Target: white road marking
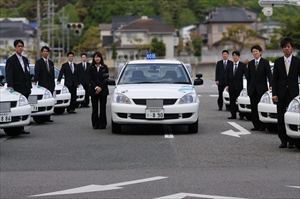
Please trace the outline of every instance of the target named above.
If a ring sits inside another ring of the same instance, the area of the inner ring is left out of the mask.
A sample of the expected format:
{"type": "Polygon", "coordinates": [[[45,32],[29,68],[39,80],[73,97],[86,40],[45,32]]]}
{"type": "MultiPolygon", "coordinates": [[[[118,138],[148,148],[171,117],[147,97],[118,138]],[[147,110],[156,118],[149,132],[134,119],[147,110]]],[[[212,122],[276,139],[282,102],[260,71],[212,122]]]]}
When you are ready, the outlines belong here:
{"type": "Polygon", "coordinates": [[[220,95],[210,95],[210,97],[218,97],[220,95]]]}
{"type": "Polygon", "coordinates": [[[172,134],[165,134],[165,138],[174,138],[174,135],[172,134]]]}
{"type": "Polygon", "coordinates": [[[112,184],[106,185],[94,185],[94,184],[76,188],[59,191],[42,194],[34,195],[28,197],[32,197],[51,196],[57,195],[61,195],[74,194],[83,193],[94,192],[111,190],[122,189],[124,188],[120,186],[122,186],[134,184],[147,182],[164,179],[169,177],[158,176],[156,177],[148,178],[137,180],[130,181],[112,184]]]}
{"type": "Polygon", "coordinates": [[[251,133],[239,125],[234,122],[227,122],[231,125],[240,131],[241,132],[236,132],[232,130],[229,130],[221,133],[221,134],[237,137],[241,137],[238,135],[244,135],[251,134],[251,133]]]}
{"type": "Polygon", "coordinates": [[[286,186],[292,188],[296,188],[300,189],[300,186],[286,186]]]}
{"type": "Polygon", "coordinates": [[[175,194],[162,197],[156,198],[153,199],[182,199],[189,196],[190,197],[200,198],[211,199],[246,199],[244,198],[228,197],[222,196],[206,195],[201,194],[185,193],[179,193],[175,194]]]}

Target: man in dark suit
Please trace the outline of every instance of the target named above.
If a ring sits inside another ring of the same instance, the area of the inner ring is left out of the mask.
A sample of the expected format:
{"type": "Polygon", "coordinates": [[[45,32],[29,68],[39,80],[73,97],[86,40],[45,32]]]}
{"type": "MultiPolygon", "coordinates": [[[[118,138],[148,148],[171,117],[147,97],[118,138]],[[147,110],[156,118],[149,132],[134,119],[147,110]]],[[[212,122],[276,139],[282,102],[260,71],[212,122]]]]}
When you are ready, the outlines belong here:
{"type": "MultiPolygon", "coordinates": [[[[28,98],[31,92],[32,87],[30,74],[29,63],[28,59],[22,55],[23,50],[24,46],[24,42],[19,39],[14,41],[15,54],[8,58],[6,62],[6,68],[5,66],[6,73],[6,77],[7,85],[8,89],[14,90],[22,94],[27,98],[28,98]]],[[[22,131],[21,129],[21,134],[28,134],[31,132],[26,132],[23,127],[22,131]]]]}
{"type": "Polygon", "coordinates": [[[64,85],[68,88],[71,95],[71,98],[69,107],[67,107],[67,112],[70,114],[76,114],[75,109],[76,100],[77,96],[77,88],[79,85],[79,75],[78,71],[77,66],[74,62],[73,64],[74,53],[72,52],[68,52],[67,56],[69,61],[63,64],[62,65],[59,74],[58,79],[57,77],[57,82],[60,83],[62,77],[64,74],[65,78],[64,85]]]}
{"type": "MultiPolygon", "coordinates": [[[[48,46],[43,46],[41,49],[42,58],[36,61],[35,64],[34,71],[35,69],[35,74],[33,82],[34,84],[39,83],[37,84],[44,87],[47,89],[53,94],[53,93],[55,89],[55,83],[54,68],[54,64],[48,57],[50,50],[48,46]]],[[[51,115],[49,115],[46,120],[46,122],[52,122],[54,121],[50,119],[51,115]]]]}
{"type": "Polygon", "coordinates": [[[81,56],[82,62],[78,64],[78,69],[80,78],[80,82],[82,85],[85,91],[85,98],[83,102],[81,102],[81,107],[89,107],[89,99],[90,101],[89,88],[90,81],[89,79],[88,72],[87,72],[90,67],[90,63],[88,62],[87,61],[87,55],[86,53],[82,53],[81,56]]]}
{"type": "Polygon", "coordinates": [[[216,66],[215,75],[215,82],[218,87],[218,93],[219,93],[217,102],[218,104],[218,110],[221,111],[223,107],[223,92],[225,88],[225,79],[226,69],[228,64],[231,65],[232,63],[232,61],[228,60],[228,57],[229,53],[227,50],[223,50],[222,53],[222,57],[223,59],[217,62],[216,66]]]}
{"type": "Polygon", "coordinates": [[[286,38],[279,42],[285,56],[279,58],[275,60],[274,65],[272,91],[272,98],[275,104],[277,103],[278,127],[278,136],[281,141],[279,148],[294,148],[294,144],[293,139],[288,136],[286,132],[284,121],[284,115],[289,104],[293,98],[299,95],[299,90],[298,79],[300,75],[300,59],[292,55],[293,45],[293,40],[290,38],[286,38]]]}
{"type": "MultiPolygon", "coordinates": [[[[227,119],[236,119],[236,112],[238,111],[238,107],[236,103],[237,98],[243,88],[243,78],[244,74],[247,78],[247,69],[246,64],[240,61],[239,62],[240,57],[240,53],[237,51],[233,51],[232,53],[233,63],[227,64],[227,68],[225,80],[226,85],[226,89],[229,93],[230,103],[230,109],[231,115],[232,116],[227,119]]],[[[243,115],[244,114],[240,113],[240,120],[243,120],[243,115]]]]}
{"type": "Polygon", "coordinates": [[[267,80],[268,78],[270,88],[271,90],[272,84],[272,74],[270,68],[269,61],[261,57],[262,52],[262,48],[258,45],[254,45],[251,49],[254,59],[249,62],[248,65],[247,91],[250,98],[251,106],[251,117],[254,128],[251,129],[251,131],[258,131],[256,130],[264,131],[265,129],[265,125],[259,119],[258,110],[257,106],[263,94],[268,90],[267,80]]]}

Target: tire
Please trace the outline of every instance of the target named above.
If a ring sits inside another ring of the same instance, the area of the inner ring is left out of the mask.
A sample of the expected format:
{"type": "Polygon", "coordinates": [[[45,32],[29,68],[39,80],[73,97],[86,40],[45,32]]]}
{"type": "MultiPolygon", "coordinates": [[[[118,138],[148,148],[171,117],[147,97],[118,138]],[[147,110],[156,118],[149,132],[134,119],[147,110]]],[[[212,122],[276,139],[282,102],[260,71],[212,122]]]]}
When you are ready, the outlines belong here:
{"type": "Polygon", "coordinates": [[[112,130],[112,133],[121,133],[122,132],[122,128],[121,125],[114,122],[113,121],[112,119],[111,122],[112,128],[111,126],[112,130]]]}
{"type": "Polygon", "coordinates": [[[80,104],[81,103],[77,102],[75,104],[75,108],[78,108],[80,104]]]}
{"type": "Polygon", "coordinates": [[[246,113],[245,116],[247,119],[247,120],[251,121],[251,113],[246,113]]]}
{"type": "Polygon", "coordinates": [[[54,113],[57,114],[63,114],[65,112],[65,108],[54,108],[54,113]]]}
{"type": "Polygon", "coordinates": [[[21,129],[22,131],[23,127],[14,127],[10,128],[5,128],[3,129],[6,135],[11,136],[17,136],[21,134],[21,129]]]}
{"type": "Polygon", "coordinates": [[[188,132],[191,133],[197,133],[198,131],[198,119],[196,122],[188,125],[188,132]]]}
{"type": "Polygon", "coordinates": [[[300,139],[294,139],[294,143],[297,149],[300,149],[300,139]]]}
{"type": "Polygon", "coordinates": [[[32,116],[32,117],[35,122],[35,123],[40,124],[42,124],[46,122],[47,116],[32,116]]]}
{"type": "Polygon", "coordinates": [[[265,125],[267,130],[270,132],[277,132],[277,124],[273,123],[266,123],[265,125]]]}

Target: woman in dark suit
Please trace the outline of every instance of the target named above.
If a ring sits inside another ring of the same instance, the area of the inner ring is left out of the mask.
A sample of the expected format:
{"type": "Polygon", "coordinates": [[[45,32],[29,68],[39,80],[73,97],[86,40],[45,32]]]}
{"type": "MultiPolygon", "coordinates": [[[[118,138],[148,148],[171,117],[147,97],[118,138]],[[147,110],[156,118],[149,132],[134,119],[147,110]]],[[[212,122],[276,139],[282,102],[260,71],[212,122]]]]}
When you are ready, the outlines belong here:
{"type": "Polygon", "coordinates": [[[106,78],[102,75],[108,73],[109,73],[108,68],[104,63],[102,54],[100,52],[96,52],[93,54],[93,58],[91,66],[88,71],[89,81],[90,79],[90,93],[92,105],[92,113],[91,117],[92,123],[94,129],[105,129],[107,124],[106,113],[106,109],[107,97],[109,93],[107,84],[106,83],[106,78]],[[100,106],[100,114],[99,112],[98,103],[100,106]]]}

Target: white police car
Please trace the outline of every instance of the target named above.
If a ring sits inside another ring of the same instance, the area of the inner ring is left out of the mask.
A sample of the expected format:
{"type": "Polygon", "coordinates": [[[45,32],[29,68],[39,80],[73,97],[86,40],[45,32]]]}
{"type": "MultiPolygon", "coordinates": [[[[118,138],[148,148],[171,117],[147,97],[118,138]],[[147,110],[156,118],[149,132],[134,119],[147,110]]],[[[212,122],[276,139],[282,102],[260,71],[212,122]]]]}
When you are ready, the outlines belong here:
{"type": "MultiPolygon", "coordinates": [[[[27,98],[21,94],[15,91],[11,90],[8,89],[1,84],[0,87],[0,128],[3,129],[6,134],[10,136],[18,136],[21,132],[24,126],[28,125],[30,122],[31,111],[31,107],[28,103],[27,98]]],[[[4,78],[4,77],[2,73],[2,70],[0,70],[0,81],[1,83],[4,78]]]]}
{"type": "MultiPolygon", "coordinates": [[[[32,85],[31,93],[28,98],[28,102],[31,106],[32,107],[32,111],[31,115],[33,119],[36,123],[45,123],[45,122],[47,118],[46,116],[51,115],[53,112],[55,101],[50,91],[47,89],[41,86],[36,85],[32,85]]],[[[1,63],[0,67],[0,71],[1,69],[3,75],[5,75],[5,65],[1,63]]],[[[5,76],[3,82],[7,82],[5,76]]],[[[5,83],[4,87],[7,87],[7,84],[5,83]]]]}
{"type": "Polygon", "coordinates": [[[121,71],[111,98],[112,132],[114,133],[118,133],[122,132],[122,125],[131,124],[169,124],[167,125],[177,124],[188,125],[188,131],[191,133],[198,133],[198,114],[200,101],[193,85],[203,85],[202,74],[198,74],[196,79],[193,81],[186,66],[182,62],[174,60],[134,60],[126,63],[121,71]]]}
{"type": "Polygon", "coordinates": [[[285,122],[286,132],[288,136],[294,139],[294,143],[297,148],[300,149],[300,95],[299,95],[293,99],[290,103],[284,117],[285,118],[285,122]]]}

